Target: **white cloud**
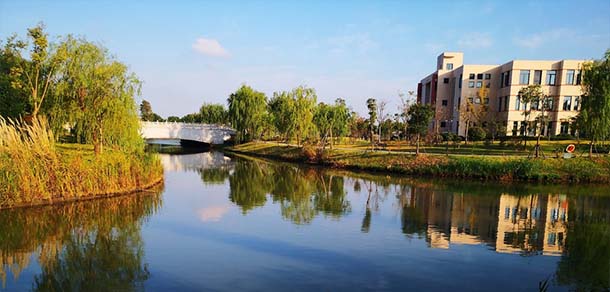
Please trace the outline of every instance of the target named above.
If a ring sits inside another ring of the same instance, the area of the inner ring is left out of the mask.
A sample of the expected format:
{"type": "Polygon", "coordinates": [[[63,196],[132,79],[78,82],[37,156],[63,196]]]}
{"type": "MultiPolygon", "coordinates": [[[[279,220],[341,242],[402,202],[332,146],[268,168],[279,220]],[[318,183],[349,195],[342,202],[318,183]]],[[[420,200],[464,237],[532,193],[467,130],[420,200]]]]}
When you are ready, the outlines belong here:
{"type": "Polygon", "coordinates": [[[195,51],[204,55],[215,57],[229,57],[230,53],[224,48],[221,45],[217,40],[213,39],[209,39],[201,37],[196,40],[192,47],[195,51]]]}
{"type": "Polygon", "coordinates": [[[478,49],[483,48],[488,48],[492,46],[493,42],[492,38],[488,34],[484,33],[471,33],[466,35],[457,42],[458,46],[466,48],[478,49]]]}
{"type": "Polygon", "coordinates": [[[571,37],[574,35],[573,31],[566,29],[556,29],[548,31],[528,35],[526,36],[518,36],[513,38],[513,42],[517,45],[521,47],[532,49],[538,48],[547,43],[571,37]]]}

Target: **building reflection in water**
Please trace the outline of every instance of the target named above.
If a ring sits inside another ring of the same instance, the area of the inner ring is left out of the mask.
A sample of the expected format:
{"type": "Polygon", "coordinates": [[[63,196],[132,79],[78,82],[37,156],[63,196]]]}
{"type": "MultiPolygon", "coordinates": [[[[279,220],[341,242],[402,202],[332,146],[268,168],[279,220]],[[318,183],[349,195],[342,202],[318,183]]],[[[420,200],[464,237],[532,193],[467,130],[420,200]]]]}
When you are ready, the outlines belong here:
{"type": "Polygon", "coordinates": [[[435,248],[447,249],[453,244],[484,244],[489,246],[499,253],[520,253],[526,255],[540,254],[549,255],[561,255],[567,235],[568,203],[566,195],[557,194],[541,195],[519,195],[502,194],[498,196],[485,196],[456,194],[422,188],[413,188],[409,198],[403,201],[403,230],[409,234],[417,233],[424,234],[430,247],[435,248]],[[412,226],[420,225],[420,230],[405,228],[405,225],[412,226]],[[423,224],[415,222],[420,219],[423,224]]]}

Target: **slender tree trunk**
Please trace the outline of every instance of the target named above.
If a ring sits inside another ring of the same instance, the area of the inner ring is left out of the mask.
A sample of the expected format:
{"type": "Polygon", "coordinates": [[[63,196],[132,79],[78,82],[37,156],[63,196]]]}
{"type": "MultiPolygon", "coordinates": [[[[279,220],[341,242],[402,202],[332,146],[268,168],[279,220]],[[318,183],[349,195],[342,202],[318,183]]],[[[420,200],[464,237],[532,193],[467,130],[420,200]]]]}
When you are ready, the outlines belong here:
{"type": "Polygon", "coordinates": [[[467,146],[468,142],[468,137],[469,125],[469,121],[466,122],[465,135],[465,143],[467,146]]]}
{"type": "Polygon", "coordinates": [[[93,132],[93,142],[95,156],[101,154],[103,150],[102,141],[102,129],[101,126],[98,130],[93,132]]]}
{"type": "Polygon", "coordinates": [[[416,156],[419,155],[420,147],[420,135],[421,134],[417,133],[416,144],[416,156]]]}
{"type": "Polygon", "coordinates": [[[592,158],[593,150],[593,139],[591,139],[589,147],[589,158],[592,158]]]}
{"type": "Polygon", "coordinates": [[[330,130],[330,148],[332,151],[333,147],[333,138],[332,127],[330,130]]]}
{"type": "Polygon", "coordinates": [[[540,137],[541,139],[540,133],[538,133],[537,140],[535,148],[535,158],[538,158],[539,157],[540,147],[540,137]]]}

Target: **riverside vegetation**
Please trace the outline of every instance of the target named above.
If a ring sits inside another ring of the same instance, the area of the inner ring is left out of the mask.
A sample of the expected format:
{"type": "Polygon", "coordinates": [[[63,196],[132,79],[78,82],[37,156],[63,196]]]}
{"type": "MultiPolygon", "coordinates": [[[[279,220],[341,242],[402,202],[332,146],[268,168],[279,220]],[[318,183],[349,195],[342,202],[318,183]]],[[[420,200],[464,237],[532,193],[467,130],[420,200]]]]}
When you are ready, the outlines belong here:
{"type": "Polygon", "coordinates": [[[118,61],[102,46],[88,41],[83,38],[64,37],[57,43],[49,43],[42,24],[28,30],[29,43],[13,36],[8,38],[0,52],[0,208],[48,203],[138,191],[161,182],[163,178],[163,170],[160,161],[155,155],[144,151],[144,142],[139,133],[139,124],[134,97],[139,94],[141,83],[134,74],[129,72],[127,66],[118,61]],[[21,56],[29,51],[30,56],[21,56]]]}
{"type": "Polygon", "coordinates": [[[0,206],[8,206],[69,200],[94,196],[114,194],[145,189],[161,181],[163,176],[162,166],[156,157],[143,151],[127,152],[114,150],[106,151],[99,155],[93,155],[92,147],[66,144],[55,145],[55,137],[44,120],[34,120],[31,125],[0,119],[0,197],[0,206]]]}
{"type": "Polygon", "coordinates": [[[337,168],[386,172],[414,175],[441,177],[468,178],[505,181],[576,182],[610,182],[610,157],[606,156],[591,158],[577,158],[565,160],[561,159],[530,159],[523,157],[500,157],[444,155],[414,155],[410,154],[344,149],[327,149],[322,152],[313,147],[299,147],[291,145],[273,143],[252,142],[230,147],[228,151],[240,154],[251,155],[287,161],[325,165],[337,168]]]}

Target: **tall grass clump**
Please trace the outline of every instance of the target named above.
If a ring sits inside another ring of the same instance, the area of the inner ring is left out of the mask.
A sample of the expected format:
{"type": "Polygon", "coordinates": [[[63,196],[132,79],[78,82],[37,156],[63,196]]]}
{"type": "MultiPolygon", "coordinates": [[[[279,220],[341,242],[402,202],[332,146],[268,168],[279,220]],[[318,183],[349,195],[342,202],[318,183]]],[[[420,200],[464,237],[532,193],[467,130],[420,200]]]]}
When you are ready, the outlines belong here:
{"type": "Polygon", "coordinates": [[[118,149],[110,149],[98,155],[93,155],[92,151],[58,151],[53,133],[45,119],[35,119],[29,124],[0,117],[0,207],[41,203],[66,200],[140,190],[161,180],[163,173],[162,167],[157,157],[143,151],[124,152],[118,149]]]}

